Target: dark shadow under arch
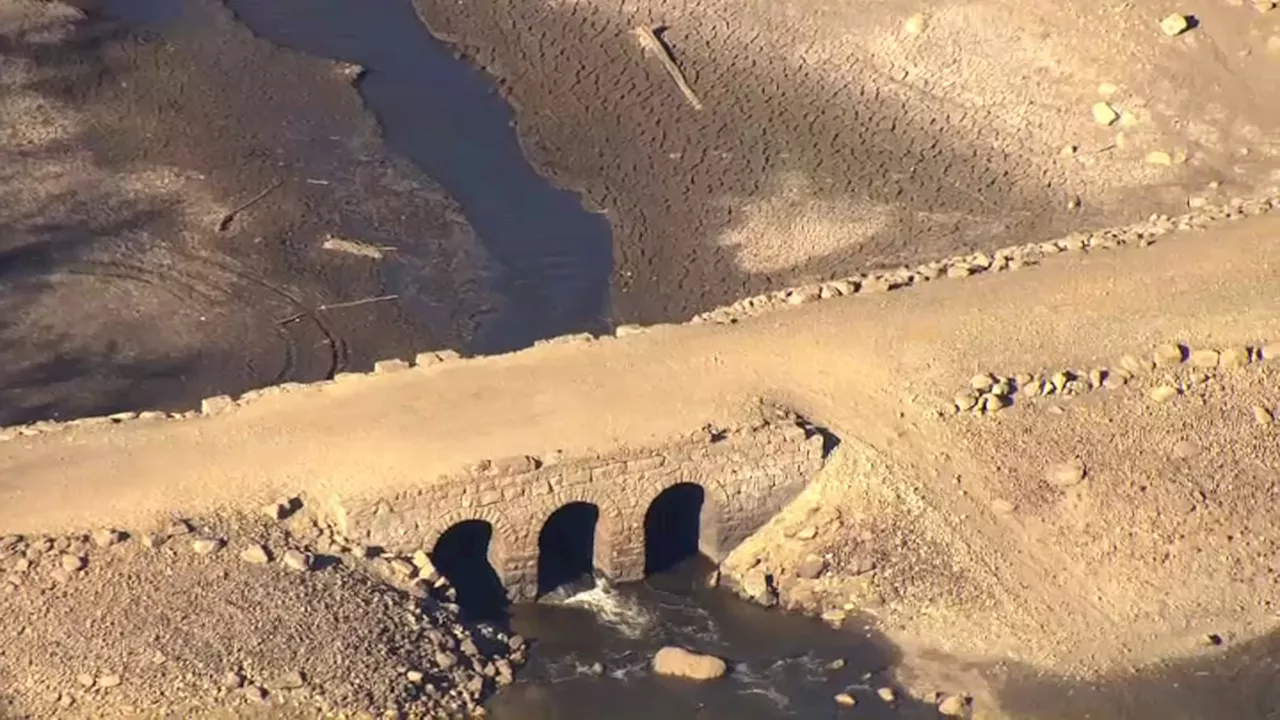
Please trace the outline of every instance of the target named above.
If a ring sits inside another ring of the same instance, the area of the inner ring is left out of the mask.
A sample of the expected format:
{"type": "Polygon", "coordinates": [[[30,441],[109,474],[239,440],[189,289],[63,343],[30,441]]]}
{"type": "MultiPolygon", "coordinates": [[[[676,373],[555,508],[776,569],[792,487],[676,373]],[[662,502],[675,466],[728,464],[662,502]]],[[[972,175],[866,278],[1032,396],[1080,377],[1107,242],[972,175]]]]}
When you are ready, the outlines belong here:
{"type": "Polygon", "coordinates": [[[572,502],[557,509],[545,522],[539,536],[538,546],[539,552],[538,558],[537,593],[541,596],[571,582],[592,574],[594,570],[595,535],[600,513],[596,505],[585,502],[572,502]]]}
{"type": "Polygon", "coordinates": [[[509,602],[503,583],[488,558],[493,532],[492,524],[482,520],[467,520],[451,526],[437,539],[430,557],[436,568],[456,590],[458,604],[467,618],[477,620],[495,620],[505,617],[509,602]]]}
{"type": "Polygon", "coordinates": [[[645,548],[645,575],[666,571],[689,558],[698,556],[701,536],[702,511],[705,503],[705,491],[701,486],[691,483],[680,483],[667,488],[654,499],[646,513],[644,526],[645,548]]]}

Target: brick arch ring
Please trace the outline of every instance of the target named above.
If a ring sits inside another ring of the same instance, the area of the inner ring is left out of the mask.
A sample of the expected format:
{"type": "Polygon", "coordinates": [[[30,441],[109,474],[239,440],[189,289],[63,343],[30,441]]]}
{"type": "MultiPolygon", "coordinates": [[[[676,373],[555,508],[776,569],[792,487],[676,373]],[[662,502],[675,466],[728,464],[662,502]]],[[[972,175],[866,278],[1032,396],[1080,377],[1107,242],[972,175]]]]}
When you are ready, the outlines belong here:
{"type": "Polygon", "coordinates": [[[644,486],[649,490],[650,494],[641,511],[634,520],[635,524],[627,529],[627,532],[635,533],[635,537],[644,538],[645,517],[653,504],[661,494],[672,487],[683,484],[696,485],[703,489],[704,499],[700,521],[700,544],[705,552],[718,562],[720,549],[718,539],[720,526],[730,506],[730,497],[723,483],[718,480],[690,479],[674,477],[644,486]]]}
{"type": "Polygon", "coordinates": [[[556,492],[542,498],[536,507],[536,517],[540,518],[536,532],[535,541],[539,538],[542,530],[551,516],[560,509],[572,503],[585,503],[595,506],[599,511],[599,516],[594,533],[594,554],[593,561],[599,569],[611,577],[616,568],[617,560],[614,553],[617,546],[618,534],[625,531],[626,526],[622,512],[614,500],[606,495],[591,492],[589,488],[576,488],[556,492]]]}
{"type": "Polygon", "coordinates": [[[505,576],[507,563],[512,554],[511,540],[515,538],[514,527],[504,513],[495,507],[457,509],[434,518],[422,534],[424,549],[433,553],[436,544],[443,535],[454,526],[460,523],[473,520],[486,522],[493,528],[488,550],[488,560],[499,576],[505,576]]]}

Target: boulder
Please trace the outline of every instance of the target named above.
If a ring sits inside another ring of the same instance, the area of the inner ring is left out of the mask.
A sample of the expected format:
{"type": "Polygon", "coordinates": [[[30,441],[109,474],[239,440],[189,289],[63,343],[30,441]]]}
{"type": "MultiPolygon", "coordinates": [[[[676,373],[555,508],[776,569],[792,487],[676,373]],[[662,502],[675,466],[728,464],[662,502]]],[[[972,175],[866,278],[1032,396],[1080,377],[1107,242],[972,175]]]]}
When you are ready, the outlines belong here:
{"type": "Polygon", "coordinates": [[[699,681],[713,680],[724,676],[727,671],[727,664],[721,659],[713,656],[696,653],[679,647],[667,646],[659,650],[653,657],[652,668],[656,674],[683,678],[699,681]]]}

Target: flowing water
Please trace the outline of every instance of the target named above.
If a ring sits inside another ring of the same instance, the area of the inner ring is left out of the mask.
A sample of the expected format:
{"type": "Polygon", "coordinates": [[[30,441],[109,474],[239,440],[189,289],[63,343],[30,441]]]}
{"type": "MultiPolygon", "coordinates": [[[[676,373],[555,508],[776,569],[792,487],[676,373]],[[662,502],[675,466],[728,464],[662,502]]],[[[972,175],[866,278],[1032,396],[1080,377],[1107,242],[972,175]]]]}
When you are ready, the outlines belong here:
{"type": "Polygon", "coordinates": [[[614,587],[602,582],[560,598],[512,607],[511,625],[534,642],[531,660],[514,685],[499,692],[487,705],[492,717],[502,720],[699,718],[705,720],[743,720],[781,718],[881,718],[936,717],[936,711],[906,698],[889,705],[877,696],[878,688],[893,687],[890,671],[897,657],[892,647],[868,631],[855,628],[836,630],[817,620],[761,608],[701,582],[712,566],[700,557],[643,582],[614,587]],[[653,654],[664,645],[676,645],[722,657],[731,663],[728,676],[703,684],[655,676],[648,668],[653,654]],[[833,696],[842,692],[855,696],[858,705],[848,708],[835,704],[833,696]]]}

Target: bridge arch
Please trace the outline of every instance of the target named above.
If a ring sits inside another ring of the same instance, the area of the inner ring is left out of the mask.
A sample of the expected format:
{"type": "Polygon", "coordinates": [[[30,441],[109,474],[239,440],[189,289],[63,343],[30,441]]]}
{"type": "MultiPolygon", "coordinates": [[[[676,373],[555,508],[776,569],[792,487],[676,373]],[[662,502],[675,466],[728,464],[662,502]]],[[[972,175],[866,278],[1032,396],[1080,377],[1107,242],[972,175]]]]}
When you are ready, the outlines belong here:
{"type": "Polygon", "coordinates": [[[635,523],[629,530],[641,543],[640,554],[644,574],[665,570],[672,564],[696,552],[700,552],[718,562],[722,557],[719,543],[720,527],[729,509],[729,495],[721,483],[701,477],[687,478],[671,477],[648,485],[644,503],[639,507],[635,523]]]}
{"type": "Polygon", "coordinates": [[[539,502],[534,516],[540,518],[539,531],[545,528],[547,523],[555,513],[568,506],[577,503],[592,505],[598,509],[598,516],[595,523],[593,542],[593,564],[611,578],[618,568],[617,550],[618,540],[626,530],[624,515],[615,499],[607,492],[592,492],[599,489],[588,486],[558,491],[546,496],[539,502]]]}
{"type": "Polygon", "coordinates": [[[513,571],[513,526],[503,513],[495,508],[464,508],[443,515],[435,519],[424,536],[427,550],[434,565],[456,590],[459,604],[465,612],[480,619],[496,619],[505,614],[509,601],[508,587],[513,571]]]}

